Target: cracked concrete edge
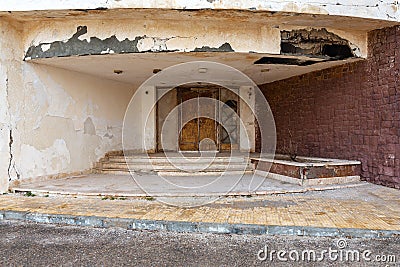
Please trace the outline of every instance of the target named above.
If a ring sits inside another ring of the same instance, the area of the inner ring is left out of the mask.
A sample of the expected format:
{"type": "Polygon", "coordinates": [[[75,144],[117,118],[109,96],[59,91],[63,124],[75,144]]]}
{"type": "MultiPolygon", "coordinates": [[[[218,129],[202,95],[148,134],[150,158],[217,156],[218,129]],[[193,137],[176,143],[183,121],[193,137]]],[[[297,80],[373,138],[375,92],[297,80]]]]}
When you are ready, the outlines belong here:
{"type": "MultiPolygon", "coordinates": [[[[88,33],[88,27],[83,25],[84,26],[78,26],[76,32],[67,41],[56,41],[49,43],[41,43],[29,47],[24,58],[25,61],[42,58],[64,57],[93,55],[116,54],[138,53],[155,52],[179,52],[179,49],[169,49],[167,46],[167,41],[176,38],[183,38],[178,36],[163,38],[152,36],[137,36],[132,39],[126,38],[122,40],[117,39],[116,35],[109,36],[108,38],[102,39],[92,35],[88,40],[80,40],[79,37],[88,33]],[[146,39],[152,39],[153,43],[152,47],[143,50],[139,48],[139,42],[146,39]]],[[[229,43],[226,42],[218,47],[203,46],[196,48],[189,52],[235,52],[229,43]]]]}
{"type": "Polygon", "coordinates": [[[130,194],[126,193],[110,193],[104,192],[86,193],[63,191],[28,188],[13,187],[11,191],[15,193],[31,192],[37,195],[53,195],[89,197],[114,196],[112,197],[149,197],[147,196],[156,197],[208,197],[212,196],[227,197],[254,196],[274,195],[287,194],[298,194],[316,191],[316,192],[321,191],[333,190],[345,188],[351,188],[368,185],[368,182],[360,182],[356,183],[344,184],[319,187],[307,187],[299,189],[291,190],[263,190],[252,192],[254,191],[233,191],[225,193],[217,192],[213,192],[201,194],[197,193],[155,193],[150,194],[145,192],[141,193],[134,193],[130,194]]]}
{"type": "Polygon", "coordinates": [[[103,228],[121,228],[129,230],[164,231],[187,233],[203,233],[257,235],[278,235],[301,236],[328,237],[365,238],[381,238],[400,237],[400,230],[394,230],[361,229],[355,228],[333,228],[302,226],[288,226],[266,225],[246,224],[240,223],[236,224],[178,221],[151,220],[89,216],[80,216],[60,214],[32,213],[25,211],[0,211],[0,220],[19,220],[38,223],[44,223],[79,226],[103,228]]]}

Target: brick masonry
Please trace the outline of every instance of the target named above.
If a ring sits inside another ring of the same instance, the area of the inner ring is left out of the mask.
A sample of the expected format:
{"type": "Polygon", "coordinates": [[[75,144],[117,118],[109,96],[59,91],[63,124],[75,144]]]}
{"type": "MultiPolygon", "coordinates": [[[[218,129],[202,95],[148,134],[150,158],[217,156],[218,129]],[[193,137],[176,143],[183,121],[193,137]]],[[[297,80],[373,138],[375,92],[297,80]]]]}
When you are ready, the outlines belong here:
{"type": "MultiPolygon", "coordinates": [[[[297,150],[297,155],[358,160],[362,162],[361,179],[378,184],[400,188],[400,108],[399,80],[398,78],[400,66],[400,27],[393,27],[373,31],[368,34],[368,48],[369,54],[366,60],[355,62],[278,81],[260,86],[270,105],[274,115],[277,131],[277,153],[285,153],[289,150],[297,150]]],[[[257,145],[261,144],[258,137],[257,145]]]]}

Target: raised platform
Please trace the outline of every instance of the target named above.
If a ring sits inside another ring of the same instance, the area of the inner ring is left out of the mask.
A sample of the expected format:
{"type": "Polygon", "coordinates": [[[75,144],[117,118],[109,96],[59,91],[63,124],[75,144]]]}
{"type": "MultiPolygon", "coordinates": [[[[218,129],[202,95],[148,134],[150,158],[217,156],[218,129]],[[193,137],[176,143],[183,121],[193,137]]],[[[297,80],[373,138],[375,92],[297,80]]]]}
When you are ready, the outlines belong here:
{"type": "Polygon", "coordinates": [[[293,161],[288,155],[275,155],[274,157],[266,158],[252,157],[251,160],[254,164],[256,174],[273,179],[279,180],[284,182],[297,184],[306,186],[319,185],[339,184],[346,183],[352,183],[360,181],[361,162],[357,161],[353,161],[336,159],[319,158],[309,157],[296,157],[293,161]]]}
{"type": "Polygon", "coordinates": [[[27,183],[23,183],[11,189],[15,192],[30,192],[36,195],[61,195],[84,196],[102,196],[125,197],[207,197],[230,196],[246,196],[267,195],[293,193],[302,193],[312,191],[321,191],[347,187],[352,187],[361,185],[364,183],[351,183],[344,185],[329,185],[301,186],[297,184],[283,182],[278,180],[266,178],[258,175],[246,174],[242,176],[236,175],[226,175],[218,178],[206,175],[201,177],[193,176],[169,176],[163,178],[156,174],[143,174],[133,177],[129,174],[122,175],[108,174],[90,174],[61,179],[27,183]]]}
{"type": "Polygon", "coordinates": [[[109,152],[96,166],[96,172],[106,174],[119,174],[123,175],[131,173],[142,174],[158,174],[162,176],[212,176],[250,174],[255,173],[260,176],[285,182],[307,186],[352,183],[360,181],[361,162],[354,161],[335,159],[304,157],[299,156],[292,160],[289,156],[283,155],[278,155],[262,157],[257,153],[214,153],[210,152],[194,153],[185,153],[181,154],[176,152],[147,154],[140,154],[129,152],[124,156],[123,151],[109,152]]]}

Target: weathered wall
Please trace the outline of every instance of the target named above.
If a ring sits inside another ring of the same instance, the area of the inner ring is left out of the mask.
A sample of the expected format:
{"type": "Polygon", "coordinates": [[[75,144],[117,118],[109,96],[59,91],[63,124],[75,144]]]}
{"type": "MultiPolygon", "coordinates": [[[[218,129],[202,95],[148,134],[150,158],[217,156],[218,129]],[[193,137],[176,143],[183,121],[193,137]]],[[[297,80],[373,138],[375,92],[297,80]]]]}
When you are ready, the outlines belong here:
{"type": "Polygon", "coordinates": [[[367,60],[307,74],[261,86],[273,111],[276,122],[277,132],[277,152],[284,153],[295,152],[299,155],[335,158],[356,159],[362,161],[362,177],[368,181],[393,187],[400,188],[400,99],[398,78],[400,63],[400,55],[397,51],[400,47],[400,28],[394,27],[370,32],[368,37],[369,41],[369,56],[367,60]]]}
{"type": "Polygon", "coordinates": [[[9,109],[10,106],[14,100],[12,96],[14,92],[18,90],[20,85],[21,80],[20,61],[17,59],[24,55],[18,41],[21,37],[20,33],[17,29],[15,25],[9,22],[0,20],[0,104],[0,192],[4,192],[8,187],[10,177],[15,170],[15,165],[13,151],[15,144],[12,138],[15,129],[14,116],[9,109]]]}
{"type": "Polygon", "coordinates": [[[31,1],[24,1],[16,2],[12,0],[3,0],[0,11],[19,11],[42,10],[50,10],[55,9],[59,10],[80,9],[105,9],[128,8],[150,8],[191,10],[192,9],[232,9],[253,10],[277,12],[293,12],[313,14],[323,14],[347,16],[360,17],[389,20],[398,20],[399,16],[398,5],[397,1],[390,1],[386,0],[382,1],[365,0],[357,2],[350,0],[325,0],[313,1],[307,0],[287,1],[240,0],[241,1],[221,0],[217,1],[213,0],[176,0],[164,1],[150,0],[146,1],[128,0],[96,0],[76,1],[72,0],[60,1],[43,0],[31,1]]]}
{"type": "Polygon", "coordinates": [[[0,173],[0,193],[8,189],[10,182],[14,183],[29,178],[45,177],[65,173],[72,173],[90,169],[96,161],[108,151],[122,149],[122,123],[126,107],[134,91],[131,85],[56,68],[24,62],[24,35],[21,24],[0,19],[0,173]]]}
{"type": "Polygon", "coordinates": [[[10,111],[14,116],[15,129],[13,133],[14,147],[15,173],[11,176],[12,180],[31,178],[53,175],[61,173],[70,173],[90,169],[95,162],[108,151],[122,148],[121,134],[123,117],[127,105],[133,92],[133,88],[129,85],[60,69],[23,62],[22,66],[23,80],[23,85],[14,92],[13,98],[17,100],[10,103],[10,111]]]}
{"type": "Polygon", "coordinates": [[[204,52],[208,51],[243,52],[255,51],[262,53],[280,53],[280,30],[267,24],[249,23],[245,26],[241,23],[216,23],[212,21],[189,21],[183,22],[172,18],[168,20],[133,19],[129,20],[86,20],[79,19],[44,21],[32,21],[24,23],[24,48],[27,53],[27,59],[42,57],[49,57],[73,55],[147,52],[204,52]]]}

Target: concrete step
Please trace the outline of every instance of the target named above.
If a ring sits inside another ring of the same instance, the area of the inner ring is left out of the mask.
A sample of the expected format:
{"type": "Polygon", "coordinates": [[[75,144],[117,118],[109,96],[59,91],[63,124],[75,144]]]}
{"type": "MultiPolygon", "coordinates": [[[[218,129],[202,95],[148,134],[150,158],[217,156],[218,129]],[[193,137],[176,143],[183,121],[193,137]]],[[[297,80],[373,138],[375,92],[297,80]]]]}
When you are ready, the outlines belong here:
{"type": "Polygon", "coordinates": [[[174,163],[176,162],[170,163],[164,163],[154,162],[150,163],[132,162],[127,163],[123,162],[104,162],[100,164],[104,167],[107,166],[120,166],[141,167],[153,167],[155,168],[167,166],[175,168],[176,167],[180,167],[184,168],[186,167],[190,168],[191,166],[200,168],[211,167],[211,166],[224,168],[228,167],[245,166],[250,165],[247,163],[209,163],[211,164],[203,163],[174,163]]]}
{"type": "MultiPolygon", "coordinates": [[[[246,167],[240,166],[242,167],[228,168],[212,168],[214,167],[208,168],[197,168],[183,169],[167,167],[164,166],[160,168],[150,168],[152,167],[144,168],[131,168],[132,171],[136,171],[149,172],[151,171],[158,172],[162,171],[167,172],[197,172],[207,171],[210,172],[216,172],[237,171],[248,171],[252,170],[252,168],[246,167]]],[[[102,171],[111,170],[117,170],[122,171],[129,172],[129,168],[123,168],[113,167],[109,166],[109,167],[102,168],[102,171]]]]}
{"type": "Polygon", "coordinates": [[[148,157],[144,155],[134,155],[125,157],[121,155],[108,155],[100,160],[96,165],[95,171],[99,173],[118,174],[125,174],[129,173],[129,169],[136,172],[151,173],[162,173],[165,175],[181,176],[190,175],[206,175],[210,174],[214,175],[224,173],[239,174],[245,172],[253,172],[253,166],[249,160],[243,156],[224,157],[220,156],[219,157],[205,156],[201,157],[192,155],[189,155],[185,158],[176,156],[168,158],[164,156],[158,156],[148,157]]]}
{"type": "Polygon", "coordinates": [[[162,164],[172,162],[177,164],[182,163],[194,164],[199,163],[230,163],[246,163],[248,160],[243,157],[231,157],[233,158],[225,157],[205,157],[199,158],[195,157],[191,158],[179,158],[175,157],[171,158],[161,157],[154,158],[138,157],[128,157],[126,158],[122,156],[112,156],[114,157],[104,158],[99,161],[101,162],[105,162],[126,163],[124,162],[131,163],[143,163],[162,164]]]}
{"type": "MultiPolygon", "coordinates": [[[[212,171],[212,170],[203,171],[195,172],[187,172],[172,170],[155,171],[151,171],[137,170],[138,171],[133,171],[135,172],[145,174],[158,174],[162,176],[205,176],[209,175],[212,176],[225,174],[223,175],[232,175],[251,174],[254,172],[251,170],[241,171],[243,170],[231,170],[224,172],[217,170],[212,171]]],[[[101,171],[101,173],[106,174],[125,175],[130,173],[131,172],[127,169],[105,169],[101,171]]]]}

